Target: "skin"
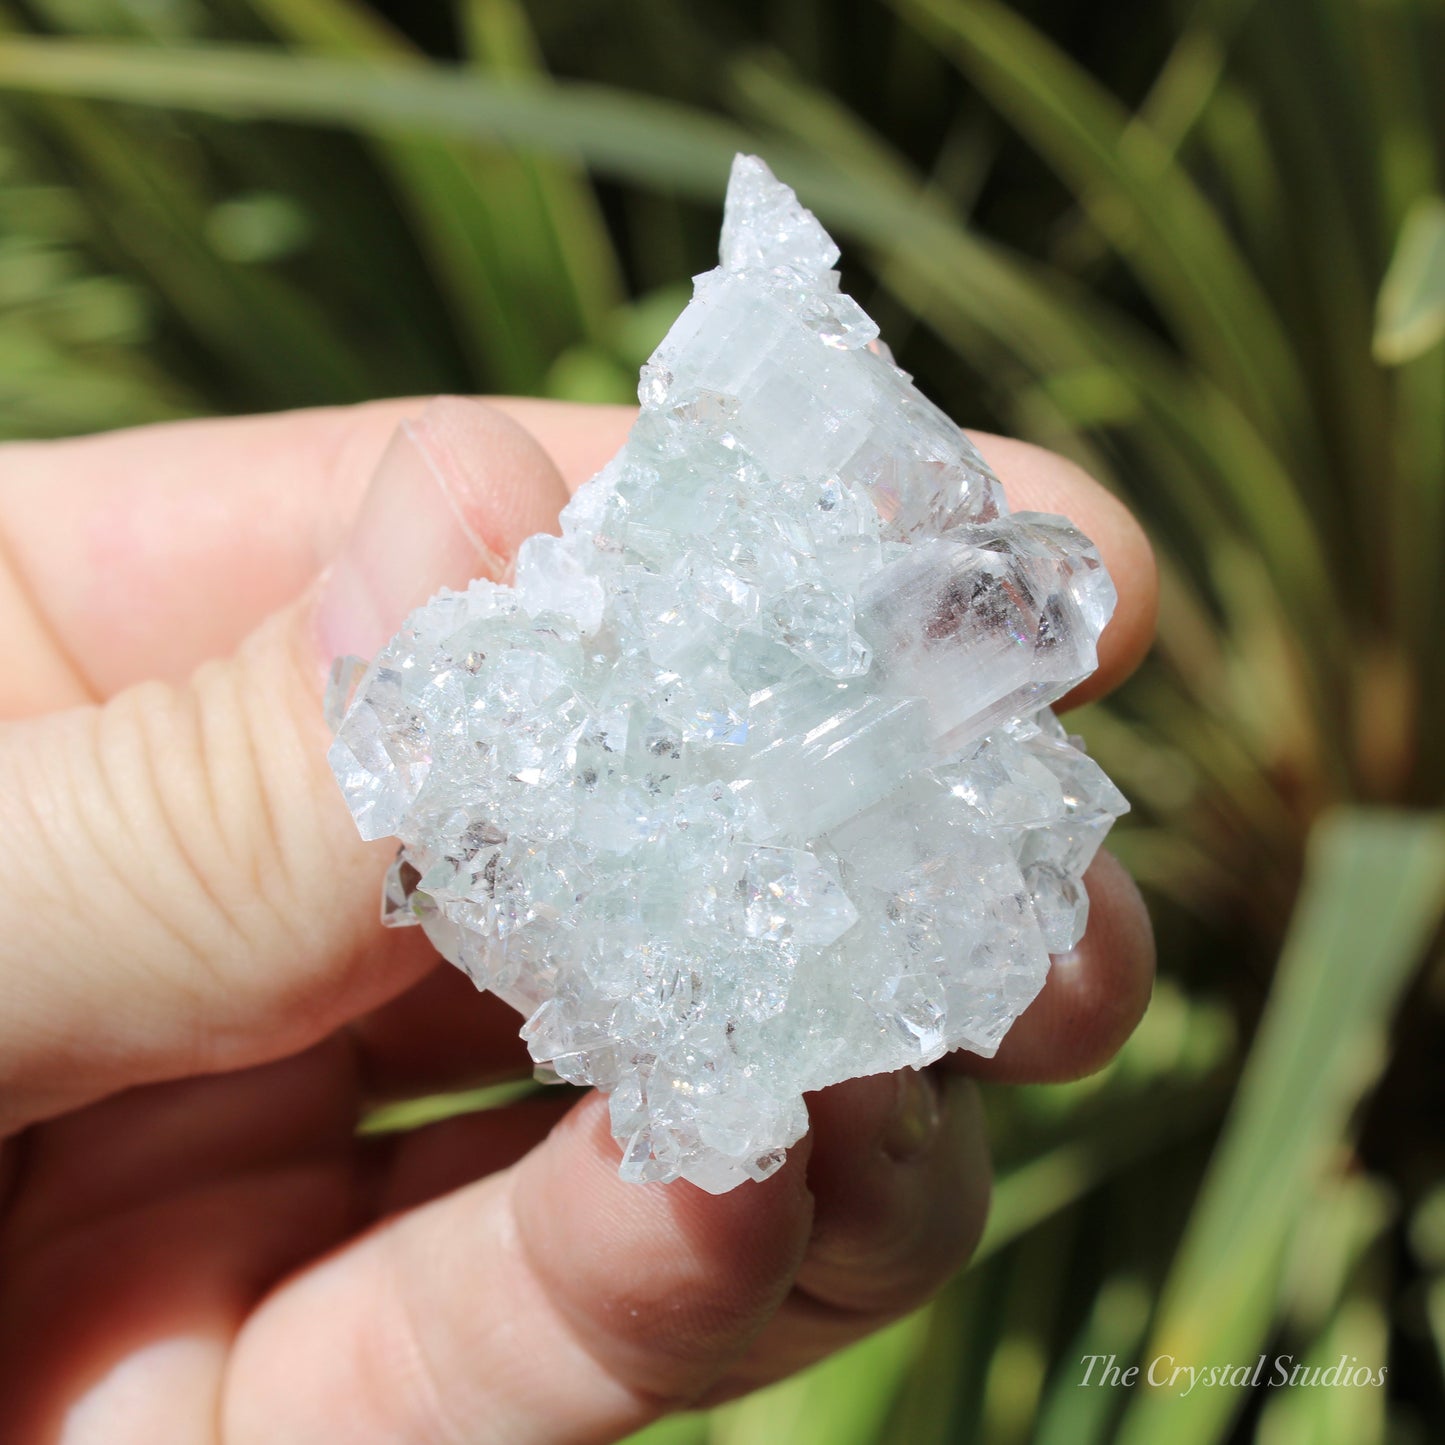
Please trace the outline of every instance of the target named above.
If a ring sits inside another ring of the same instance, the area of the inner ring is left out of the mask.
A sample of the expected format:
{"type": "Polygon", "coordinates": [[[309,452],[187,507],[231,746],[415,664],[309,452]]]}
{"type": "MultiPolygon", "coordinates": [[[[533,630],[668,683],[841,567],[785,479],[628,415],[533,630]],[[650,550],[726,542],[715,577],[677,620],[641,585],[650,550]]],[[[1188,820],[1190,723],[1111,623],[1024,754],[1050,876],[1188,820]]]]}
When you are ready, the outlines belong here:
{"type": "MultiPolygon", "coordinates": [[[[319,682],[336,621],[336,585],[316,580],[339,554],[389,437],[420,404],[406,401],[274,417],[182,424],[69,442],[0,447],[0,719],[0,846],[10,905],[0,949],[0,1398],[15,1441],[190,1443],[610,1441],[670,1410],[743,1392],[818,1359],[928,1299],[974,1248],[986,1212],[989,1169],[974,1080],[1060,1080],[1095,1070],[1121,1045],[1146,1006],[1154,962],[1148,922],[1131,881],[1107,855],[1090,870],[1091,926],[991,1061],[960,1055],[931,1071],[857,1080],[811,1098],[812,1129],[776,1176],[714,1198],[688,1186],[625,1186],[601,1099],[532,1101],[383,1141],[355,1139],[354,1122],[367,1102],[524,1073],[516,1016],[433,957],[417,930],[381,931],[374,902],[390,846],[360,844],[325,765],[319,682]]],[[[631,411],[510,401],[450,404],[451,440],[469,461],[466,525],[500,566],[621,443],[631,411]]],[[[1156,584],[1147,542],[1123,508],[1069,463],[1020,442],[978,437],[1016,506],[1065,513],[1098,542],[1121,598],[1083,698],[1112,688],[1138,661],[1152,633],[1156,584]]]]}

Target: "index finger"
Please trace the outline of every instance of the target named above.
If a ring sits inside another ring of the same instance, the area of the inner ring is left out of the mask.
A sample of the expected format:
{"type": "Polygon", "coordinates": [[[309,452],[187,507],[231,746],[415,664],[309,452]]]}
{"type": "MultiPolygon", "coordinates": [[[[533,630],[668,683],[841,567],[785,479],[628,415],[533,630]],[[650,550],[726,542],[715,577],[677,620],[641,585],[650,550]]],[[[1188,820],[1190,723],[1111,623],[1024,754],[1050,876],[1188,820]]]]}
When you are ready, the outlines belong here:
{"type": "MultiPolygon", "coordinates": [[[[78,439],[0,444],[0,599],[15,646],[0,691],[0,718],[106,699],[141,679],[182,680],[202,661],[227,654],[267,615],[301,595],[336,551],[398,423],[423,410],[419,399],[397,399],[360,406],[163,424],[78,439]]],[[[626,408],[576,408],[587,417],[557,418],[559,460],[567,467],[587,466],[590,458],[576,455],[579,434],[604,447],[624,436],[631,416],[626,408]]]]}

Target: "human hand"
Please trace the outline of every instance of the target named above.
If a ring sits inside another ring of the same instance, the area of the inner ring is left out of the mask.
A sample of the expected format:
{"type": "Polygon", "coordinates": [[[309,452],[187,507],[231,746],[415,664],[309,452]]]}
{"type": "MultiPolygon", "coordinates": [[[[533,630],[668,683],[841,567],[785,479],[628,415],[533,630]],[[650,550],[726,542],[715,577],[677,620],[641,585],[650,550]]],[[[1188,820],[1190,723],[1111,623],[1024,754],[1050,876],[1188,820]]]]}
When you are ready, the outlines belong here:
{"type": "MultiPolygon", "coordinates": [[[[0,869],[7,900],[0,959],[0,1440],[144,1445],[613,1440],[668,1410],[749,1390],[837,1349],[925,1300],[970,1253],[985,1217],[989,1170],[973,1079],[1054,1080],[1090,1072],[1117,1048],[1142,1013],[1153,965],[1148,923],[1131,882],[1106,855],[1089,871],[1090,928],[989,1062],[961,1055],[934,1070],[856,1080],[810,1098],[813,1127],[775,1177],[722,1194],[620,1182],[603,1100],[542,1098],[380,1140],[354,1134],[364,1104],[527,1072],[516,1015],[436,959],[418,930],[381,930],[376,895],[392,846],[360,843],[326,764],[321,681],[330,655],[374,652],[416,602],[508,558],[622,442],[630,410],[444,400],[386,446],[413,403],[170,426],[84,440],[0,448],[0,632],[0,869]]],[[[1089,695],[1115,684],[1142,655],[1153,623],[1154,575],[1147,545],[1125,510],[1069,464],[1020,442],[980,439],[1015,506],[1066,513],[1096,541],[1121,594],[1089,695]]]]}

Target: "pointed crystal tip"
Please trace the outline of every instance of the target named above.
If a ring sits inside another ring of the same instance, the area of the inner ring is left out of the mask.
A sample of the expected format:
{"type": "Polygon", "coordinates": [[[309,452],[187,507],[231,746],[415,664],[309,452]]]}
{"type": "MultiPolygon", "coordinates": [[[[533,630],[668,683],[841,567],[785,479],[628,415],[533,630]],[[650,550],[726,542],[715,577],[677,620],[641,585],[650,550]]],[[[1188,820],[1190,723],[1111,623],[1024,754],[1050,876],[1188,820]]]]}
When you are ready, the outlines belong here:
{"type": "Polygon", "coordinates": [[[721,265],[728,271],[788,269],[805,275],[819,275],[831,269],[839,259],[840,251],[812,213],[802,206],[791,188],[779,181],[759,157],[739,154],[733,160],[727,193],[720,246],[721,265]]]}

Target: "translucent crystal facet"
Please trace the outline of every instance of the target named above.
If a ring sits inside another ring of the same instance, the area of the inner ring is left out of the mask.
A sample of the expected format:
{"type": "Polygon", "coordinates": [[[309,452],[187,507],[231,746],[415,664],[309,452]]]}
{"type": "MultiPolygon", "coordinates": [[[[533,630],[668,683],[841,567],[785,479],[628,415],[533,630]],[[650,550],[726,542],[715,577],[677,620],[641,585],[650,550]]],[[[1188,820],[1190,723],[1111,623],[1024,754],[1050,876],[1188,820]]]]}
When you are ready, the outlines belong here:
{"type": "Polygon", "coordinates": [[[521,547],[511,588],[481,580],[421,607],[362,675],[338,668],[332,765],[363,837],[399,836],[402,847],[384,886],[383,921],[419,925],[448,958],[527,1015],[522,1035],[546,1075],[607,1090],[626,1179],[689,1181],[714,1192],[772,1173],[807,1124],[803,1093],[857,1075],[926,1064],[957,1047],[989,1055],[1044,982],[1051,956],[1076,944],[1088,913],[1080,877],[1125,800],[1047,708],[1092,671],[1115,593],[1092,545],[1061,517],[1009,513],[997,480],[967,438],[895,367],[870,318],[838,288],[836,245],[757,158],[738,157],[729,187],[719,269],[708,274],[640,377],[641,413],[623,449],[563,512],[561,537],[536,536],[521,547]]]}

